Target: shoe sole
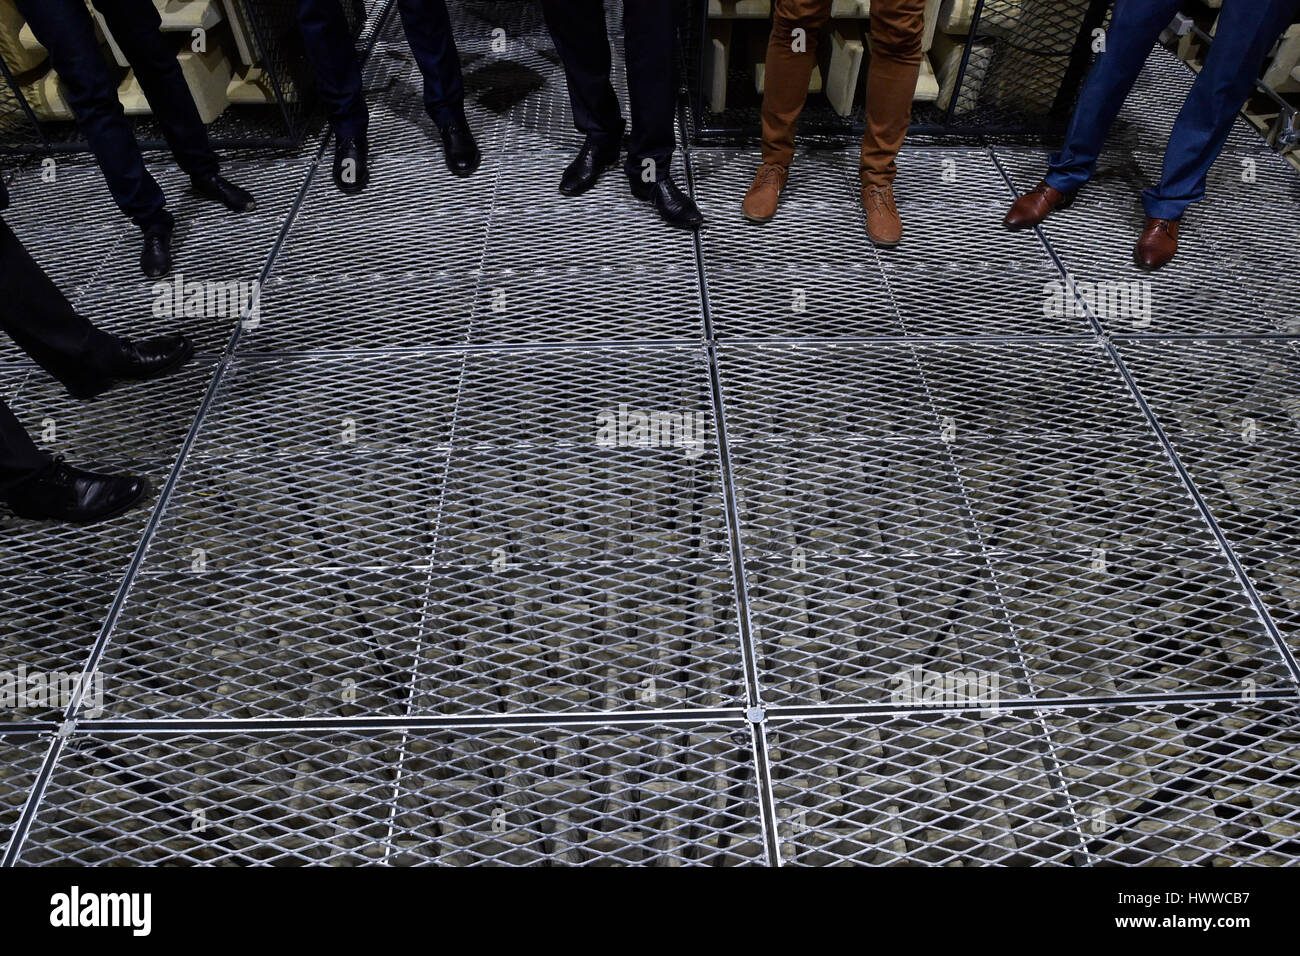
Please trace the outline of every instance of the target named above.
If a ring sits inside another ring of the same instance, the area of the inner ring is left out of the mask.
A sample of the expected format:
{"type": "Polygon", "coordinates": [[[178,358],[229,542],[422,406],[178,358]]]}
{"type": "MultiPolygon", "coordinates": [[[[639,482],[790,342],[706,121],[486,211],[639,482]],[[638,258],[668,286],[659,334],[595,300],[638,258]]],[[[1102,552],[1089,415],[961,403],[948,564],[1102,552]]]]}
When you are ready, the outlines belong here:
{"type": "Polygon", "coordinates": [[[772,221],[775,217],[776,213],[764,218],[750,215],[742,211],[742,218],[748,222],[761,225],[772,221]]]}

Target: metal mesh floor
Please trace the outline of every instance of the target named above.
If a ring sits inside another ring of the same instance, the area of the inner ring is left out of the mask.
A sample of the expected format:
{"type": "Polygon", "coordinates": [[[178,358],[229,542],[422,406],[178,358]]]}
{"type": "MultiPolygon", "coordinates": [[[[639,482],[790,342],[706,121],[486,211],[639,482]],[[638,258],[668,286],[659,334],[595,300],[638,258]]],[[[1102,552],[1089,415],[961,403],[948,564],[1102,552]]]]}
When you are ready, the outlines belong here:
{"type": "MultiPolygon", "coordinates": [[[[852,152],[801,154],[780,217],[758,230],[737,215],[753,151],[689,150],[677,168],[709,218],[698,238],[661,227],[612,174],[580,201],[552,188],[575,141],[558,61],[535,11],[517,4],[459,3],[454,12],[485,164],[464,182],[445,174],[395,14],[377,2],[365,34],[376,158],[373,185],[360,200],[333,191],[326,142],[294,155],[241,156],[229,172],[258,193],[257,213],[235,218],[194,200],[164,156],[156,168],[181,218],[176,260],[188,279],[263,281],[260,322],[186,318],[202,353],[185,375],[71,403],[7,342],[0,343],[0,392],[49,445],[83,462],[147,472],[160,490],[152,508],[85,532],[10,521],[3,527],[3,668],[102,674],[103,702],[0,712],[0,846],[5,864],[1122,864],[1294,864],[1300,857],[1300,524],[1300,304],[1284,278],[1300,273],[1299,178],[1243,127],[1235,132],[1174,267],[1149,279],[1150,310],[1138,315],[1043,307],[1054,282],[1130,281],[1138,202],[1190,74],[1158,54],[1133,95],[1096,183],[1040,233],[1010,234],[997,227],[1004,205],[1042,172],[1043,154],[1023,148],[906,148],[898,191],[908,240],[887,255],[868,245],[856,203],[852,152]],[[900,682],[938,675],[942,693],[899,698],[900,682]],[[954,695],[969,681],[996,684],[997,704],[954,695]],[[492,27],[506,27],[508,51],[492,52],[492,27]]],[[[64,158],[53,187],[32,167],[15,172],[10,223],[83,311],[114,329],[169,329],[135,270],[135,241],[89,164],[64,158]]]]}

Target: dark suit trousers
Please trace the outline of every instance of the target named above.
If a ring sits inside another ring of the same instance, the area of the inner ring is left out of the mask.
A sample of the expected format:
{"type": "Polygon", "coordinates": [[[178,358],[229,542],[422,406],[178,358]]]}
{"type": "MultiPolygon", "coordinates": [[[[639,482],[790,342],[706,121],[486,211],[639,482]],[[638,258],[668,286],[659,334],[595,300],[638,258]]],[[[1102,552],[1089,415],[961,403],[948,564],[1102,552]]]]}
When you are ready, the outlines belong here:
{"type": "MultiPolygon", "coordinates": [[[[363,92],[360,63],[346,19],[338,0],[298,0],[297,7],[300,28],[307,56],[316,76],[320,94],[326,105],[335,135],[352,138],[365,136],[368,118],[363,92]]],[[[455,121],[463,111],[464,89],[459,57],[455,44],[450,19],[444,0],[398,0],[398,9],[409,44],[423,78],[425,108],[437,126],[444,127],[455,121]]]]}
{"type": "MultiPolygon", "coordinates": [[[[117,81],[97,42],[93,18],[81,0],[17,0],[17,5],[39,41],[50,51],[52,65],[64,82],[70,104],[119,208],[142,228],[170,220],[161,189],[145,167],[140,148],[117,97],[117,81]]],[[[182,169],[191,175],[209,175],[218,172],[219,162],[186,84],[173,45],[159,30],[160,17],[151,0],[95,0],[95,8],[104,16],[113,35],[129,62],[171,149],[182,169]]]]}
{"type": "MultiPolygon", "coordinates": [[[[38,364],[66,386],[85,383],[98,378],[99,359],[115,341],[114,337],[98,329],[85,318],[76,313],[59,290],[31,258],[7,224],[0,220],[0,327],[38,364]]],[[[0,403],[0,490],[30,475],[48,463],[49,457],[38,450],[11,411],[0,403]]]]}
{"type": "MultiPolygon", "coordinates": [[[[672,5],[659,0],[624,0],[625,53],[631,129],[626,170],[629,176],[641,176],[643,159],[653,159],[658,169],[667,171],[675,146],[674,124],[676,97],[674,66],[675,25],[672,5]]],[[[576,129],[600,140],[621,138],[625,126],[611,80],[611,53],[602,0],[541,0],[546,22],[564,67],[576,129]]]]}

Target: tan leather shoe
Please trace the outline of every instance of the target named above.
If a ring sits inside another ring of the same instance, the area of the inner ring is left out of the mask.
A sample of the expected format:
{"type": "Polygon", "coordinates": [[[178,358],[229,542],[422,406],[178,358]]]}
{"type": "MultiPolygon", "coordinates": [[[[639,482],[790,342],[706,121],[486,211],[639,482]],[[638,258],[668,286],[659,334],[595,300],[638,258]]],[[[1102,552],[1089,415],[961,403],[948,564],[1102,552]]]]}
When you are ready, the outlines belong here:
{"type": "Polygon", "coordinates": [[[1034,188],[1017,199],[1013,204],[1004,219],[1004,226],[1009,229],[1023,229],[1035,227],[1045,220],[1049,214],[1055,210],[1068,208],[1074,200],[1074,194],[1065,194],[1050,186],[1045,182],[1040,182],[1034,188]]]}
{"type": "Polygon", "coordinates": [[[780,194],[786,183],[788,176],[788,168],[774,163],[764,163],[759,168],[742,204],[743,215],[747,220],[757,223],[767,222],[773,218],[778,208],[780,194]]]}
{"type": "Polygon", "coordinates": [[[1174,258],[1178,249],[1179,221],[1155,218],[1148,218],[1146,226],[1137,244],[1135,251],[1135,259],[1138,265],[1149,270],[1160,269],[1174,258]]]}
{"type": "Polygon", "coordinates": [[[877,247],[892,247],[898,245],[902,234],[902,224],[893,195],[892,186],[862,186],[861,191],[861,199],[866,218],[866,226],[869,238],[877,247]]]}

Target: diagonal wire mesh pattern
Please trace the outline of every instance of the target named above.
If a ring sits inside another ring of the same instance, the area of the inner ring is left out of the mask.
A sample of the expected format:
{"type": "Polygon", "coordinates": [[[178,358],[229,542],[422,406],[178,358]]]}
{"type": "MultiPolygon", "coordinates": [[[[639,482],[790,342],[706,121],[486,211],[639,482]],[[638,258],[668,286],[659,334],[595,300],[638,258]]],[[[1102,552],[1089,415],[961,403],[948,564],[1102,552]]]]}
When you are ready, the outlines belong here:
{"type": "Polygon", "coordinates": [[[69,738],[40,823],[29,839],[21,862],[132,865],[363,864],[520,865],[629,864],[730,866],[762,862],[763,853],[750,732],[742,725],[703,724],[565,727],[522,730],[220,734],[214,736],[107,734],[69,738]]]}
{"type": "MultiPolygon", "coordinates": [[[[1153,56],[1080,203],[1033,233],[1001,231],[1004,206],[1042,174],[1043,153],[1015,146],[907,146],[899,158],[904,244],[878,252],[865,237],[853,151],[801,150],[776,220],[758,228],[738,215],[757,151],[685,146],[671,169],[708,217],[698,236],[664,226],[612,170],[584,197],[561,197],[557,179],[579,143],[559,60],[536,5],[470,0],[450,5],[483,166],[463,180],[448,174],[394,3],[371,3],[359,42],[371,115],[372,183],[360,198],[333,189],[328,133],[302,151],[232,158],[226,172],[258,194],[258,210],[236,217],[195,198],[169,157],[149,157],[179,219],[175,253],[185,281],[260,281],[256,316],[185,314],[136,274],[136,238],[84,158],[61,157],[52,183],[35,163],[15,170],[9,222],[80,310],[115,332],[189,331],[200,356],[177,376],[75,403],[9,343],[0,344],[0,393],[46,447],[102,469],[147,473],[157,489],[149,507],[85,530],[4,519],[0,694],[20,672],[88,677],[86,694],[0,707],[0,839],[6,864],[357,865],[1295,864],[1300,591],[1294,539],[1297,397],[1294,206],[1300,180],[1246,128],[1235,129],[1173,268],[1145,277],[1128,264],[1141,204],[1190,73],[1162,52],[1153,56]],[[1139,309],[1110,313],[1078,283],[1148,281],[1139,309]]],[[[608,8],[616,87],[626,104],[619,3],[608,8]]]]}

